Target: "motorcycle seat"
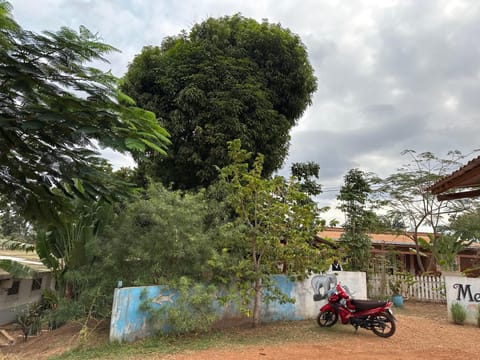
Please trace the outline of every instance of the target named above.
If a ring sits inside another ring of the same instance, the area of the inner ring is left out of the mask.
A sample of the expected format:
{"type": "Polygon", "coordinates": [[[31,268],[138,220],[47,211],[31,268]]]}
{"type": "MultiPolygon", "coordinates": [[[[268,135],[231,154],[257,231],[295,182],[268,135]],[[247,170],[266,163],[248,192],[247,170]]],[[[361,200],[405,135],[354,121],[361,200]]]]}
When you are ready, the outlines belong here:
{"type": "Polygon", "coordinates": [[[379,307],[383,307],[387,305],[387,301],[371,300],[358,300],[352,299],[350,304],[354,305],[357,310],[365,310],[379,307]]]}

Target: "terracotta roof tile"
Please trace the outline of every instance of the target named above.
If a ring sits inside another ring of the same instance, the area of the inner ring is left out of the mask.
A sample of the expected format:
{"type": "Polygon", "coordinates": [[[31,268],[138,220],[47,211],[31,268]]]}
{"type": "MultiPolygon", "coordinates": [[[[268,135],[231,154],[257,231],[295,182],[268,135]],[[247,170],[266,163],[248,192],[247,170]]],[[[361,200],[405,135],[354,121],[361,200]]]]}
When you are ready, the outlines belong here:
{"type": "MultiPolygon", "coordinates": [[[[404,234],[380,233],[371,233],[369,235],[373,244],[385,244],[413,246],[414,242],[411,238],[404,234]]],[[[329,238],[335,240],[339,240],[341,235],[344,233],[344,229],[340,228],[336,228],[327,227],[325,230],[318,233],[318,236],[324,238],[329,238]]],[[[428,233],[422,232],[417,235],[423,238],[429,242],[428,233]]],[[[474,243],[471,247],[480,247],[480,244],[474,243]]]]}

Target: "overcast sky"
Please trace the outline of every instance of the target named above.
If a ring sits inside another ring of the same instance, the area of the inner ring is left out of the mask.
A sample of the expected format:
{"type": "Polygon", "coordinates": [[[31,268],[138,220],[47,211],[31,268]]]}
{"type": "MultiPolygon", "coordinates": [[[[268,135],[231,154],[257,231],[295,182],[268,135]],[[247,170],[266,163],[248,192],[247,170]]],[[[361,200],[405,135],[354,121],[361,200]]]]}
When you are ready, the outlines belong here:
{"type": "MultiPolygon", "coordinates": [[[[325,190],[320,199],[320,205],[336,206],[333,200],[343,182],[343,177],[350,168],[357,168],[386,177],[408,160],[400,155],[403,150],[429,151],[444,157],[448,151],[456,149],[466,154],[479,147],[480,69],[480,1],[442,0],[355,0],[350,1],[334,0],[186,0],[179,1],[153,0],[12,0],[14,19],[24,28],[32,31],[54,30],[64,25],[76,29],[81,25],[100,35],[105,42],[122,50],[109,56],[111,64],[101,66],[122,77],[133,57],[146,45],[159,45],[164,37],[177,34],[208,18],[240,13],[246,17],[277,23],[299,35],[306,47],[318,81],[318,89],[313,98],[313,103],[293,130],[289,157],[281,174],[286,175],[291,163],[313,161],[320,165],[320,180],[325,190]]],[[[114,166],[129,165],[129,161],[109,153],[114,166]]],[[[340,213],[333,211],[324,216],[329,220],[334,217],[341,220],[340,213]]]]}

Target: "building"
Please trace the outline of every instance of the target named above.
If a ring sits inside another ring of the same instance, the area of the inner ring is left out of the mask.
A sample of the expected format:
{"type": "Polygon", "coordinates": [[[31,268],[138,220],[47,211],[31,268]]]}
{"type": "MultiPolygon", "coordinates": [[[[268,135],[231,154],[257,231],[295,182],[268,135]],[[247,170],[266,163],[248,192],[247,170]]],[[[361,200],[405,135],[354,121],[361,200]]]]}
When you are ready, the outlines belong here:
{"type": "Polygon", "coordinates": [[[466,198],[472,198],[480,196],[480,156],[474,159],[473,159],[464,166],[455,171],[449,175],[442,178],[428,188],[426,190],[437,196],[438,200],[450,200],[466,198]]]}
{"type": "MultiPolygon", "coordinates": [[[[373,233],[369,235],[373,244],[371,250],[373,271],[380,272],[381,268],[385,266],[387,271],[394,271],[393,266],[391,261],[388,265],[383,263],[384,257],[389,257],[395,260],[396,269],[400,268],[400,270],[408,272],[415,275],[420,275],[420,268],[417,261],[414,241],[407,234],[379,233],[373,233]]],[[[467,271],[471,277],[480,276],[480,244],[475,243],[465,249],[457,255],[457,262],[460,271],[467,271]],[[478,270],[468,271],[477,268],[478,270]]],[[[338,242],[345,229],[334,227],[328,227],[318,233],[318,237],[327,241],[338,242]]],[[[420,252],[420,257],[424,268],[427,268],[432,255],[427,252],[420,252]]],[[[421,237],[428,241],[428,233],[418,233],[418,237],[421,237]]]]}
{"type": "Polygon", "coordinates": [[[0,260],[11,260],[27,266],[34,270],[35,274],[30,277],[18,278],[13,276],[5,270],[0,269],[0,325],[2,325],[15,321],[17,311],[28,304],[38,302],[41,298],[43,289],[53,289],[55,284],[52,271],[42,264],[36,253],[27,253],[23,251],[0,250],[0,260]]]}

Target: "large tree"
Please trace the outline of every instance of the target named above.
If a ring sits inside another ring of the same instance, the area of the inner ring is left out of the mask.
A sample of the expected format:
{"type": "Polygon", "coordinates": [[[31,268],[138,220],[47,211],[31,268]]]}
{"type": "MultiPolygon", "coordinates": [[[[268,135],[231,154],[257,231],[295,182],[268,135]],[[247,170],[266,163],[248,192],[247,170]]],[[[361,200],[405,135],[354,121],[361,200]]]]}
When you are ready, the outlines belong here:
{"type": "Polygon", "coordinates": [[[152,155],[149,162],[141,162],[143,170],[167,185],[182,189],[207,186],[217,179],[216,166],[223,167],[229,163],[227,142],[239,138],[245,149],[255,154],[264,153],[263,175],[268,176],[281,167],[289,146],[289,132],[311,101],[311,97],[316,88],[316,81],[303,44],[298,36],[277,24],[261,23],[237,15],[216,19],[210,18],[202,23],[195,25],[188,35],[184,32],[177,36],[166,38],[160,47],[154,46],[146,47],[133,60],[124,79],[123,90],[137,101],[138,105],[155,112],[161,123],[172,135],[172,144],[165,159],[152,155]]]}
{"type": "Polygon", "coordinates": [[[385,202],[389,217],[398,219],[405,225],[404,234],[410,237],[415,243],[417,263],[422,272],[426,270],[435,271],[434,257],[427,265],[426,269],[421,259],[421,245],[418,233],[427,230],[432,232],[430,248],[435,252],[436,242],[440,234],[441,226],[446,223],[447,218],[468,209],[467,205],[472,200],[439,201],[436,196],[424,190],[443,177],[458,168],[465,156],[458,151],[449,151],[446,158],[441,158],[430,152],[418,153],[412,150],[406,150],[401,154],[409,157],[409,161],[393,174],[380,181],[377,191],[385,202]]]}
{"type": "Polygon", "coordinates": [[[9,3],[0,0],[0,193],[30,216],[43,216],[62,202],[62,198],[79,196],[89,198],[112,195],[117,190],[95,146],[110,147],[122,152],[130,151],[142,154],[146,148],[162,153],[168,141],[166,132],[158,123],[153,113],[133,106],[133,100],[118,90],[118,80],[108,72],[104,72],[88,65],[93,60],[107,61],[105,55],[115,50],[82,26],[79,32],[64,28],[56,32],[45,32],[39,34],[24,30],[11,17],[9,3]]]}

